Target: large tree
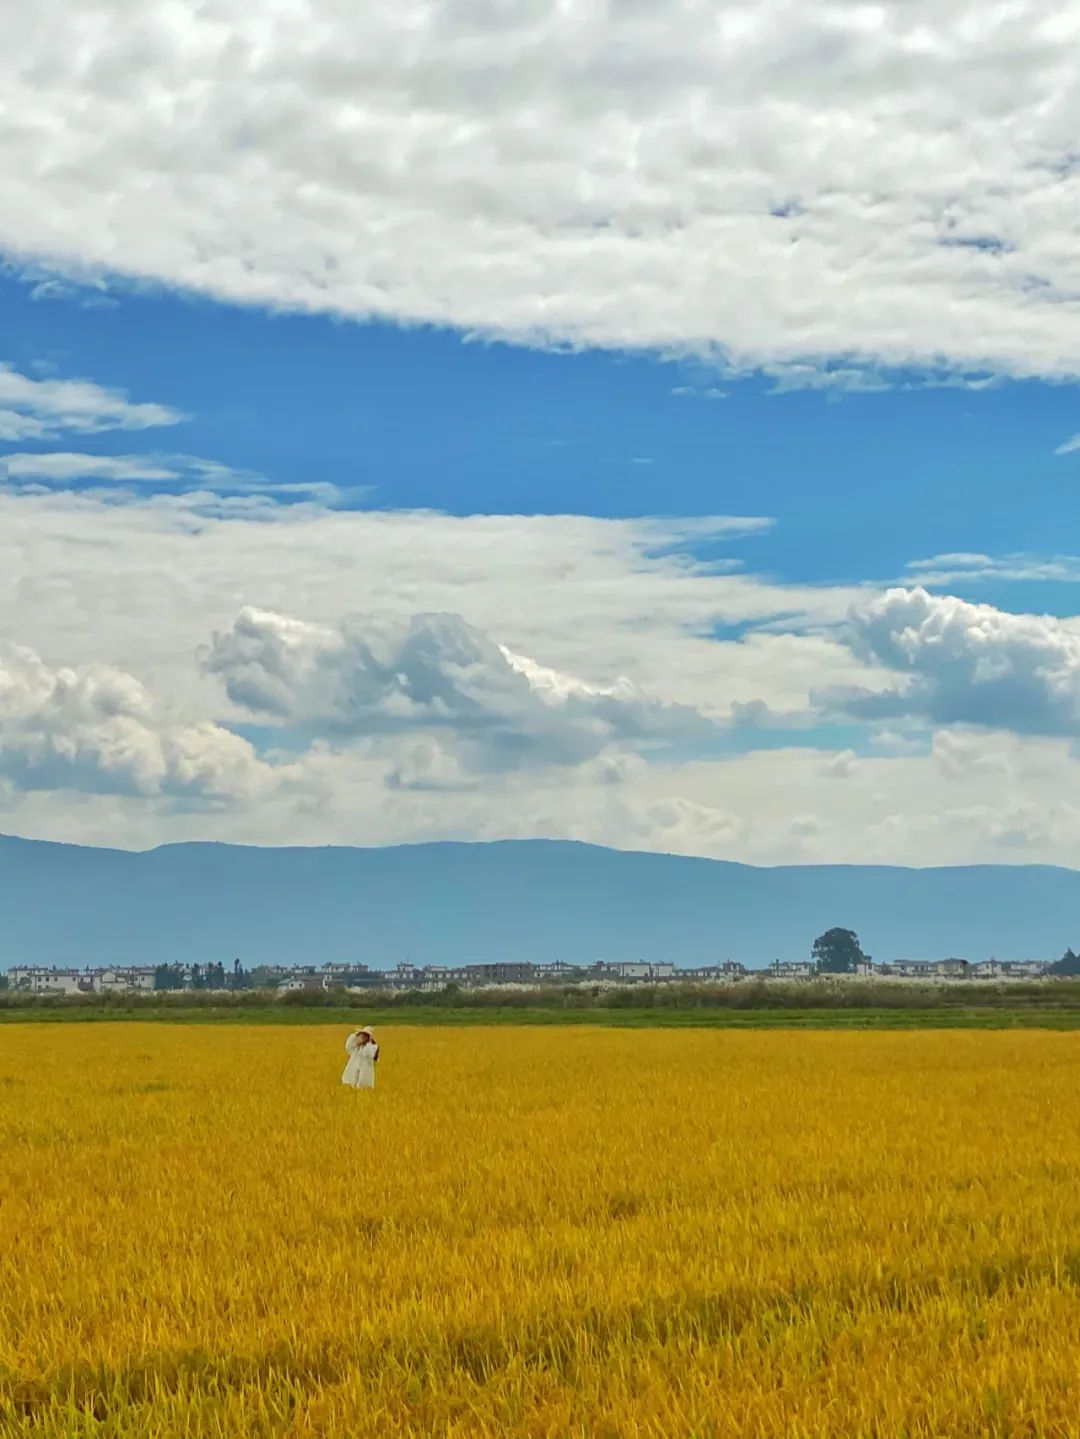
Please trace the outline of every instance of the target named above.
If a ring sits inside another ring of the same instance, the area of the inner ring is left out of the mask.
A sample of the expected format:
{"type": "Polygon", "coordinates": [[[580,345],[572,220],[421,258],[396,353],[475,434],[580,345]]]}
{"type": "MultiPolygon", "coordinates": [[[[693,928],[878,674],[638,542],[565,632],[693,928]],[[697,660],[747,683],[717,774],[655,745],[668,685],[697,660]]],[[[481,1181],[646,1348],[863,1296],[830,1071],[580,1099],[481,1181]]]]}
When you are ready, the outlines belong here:
{"type": "Polygon", "coordinates": [[[1070,946],[1061,959],[1048,967],[1048,973],[1072,977],[1080,975],[1080,957],[1073,952],[1070,946]]]}
{"type": "Polygon", "coordinates": [[[868,958],[862,951],[857,935],[854,931],[837,927],[822,934],[813,942],[812,957],[821,973],[839,974],[856,972],[858,964],[868,958]]]}

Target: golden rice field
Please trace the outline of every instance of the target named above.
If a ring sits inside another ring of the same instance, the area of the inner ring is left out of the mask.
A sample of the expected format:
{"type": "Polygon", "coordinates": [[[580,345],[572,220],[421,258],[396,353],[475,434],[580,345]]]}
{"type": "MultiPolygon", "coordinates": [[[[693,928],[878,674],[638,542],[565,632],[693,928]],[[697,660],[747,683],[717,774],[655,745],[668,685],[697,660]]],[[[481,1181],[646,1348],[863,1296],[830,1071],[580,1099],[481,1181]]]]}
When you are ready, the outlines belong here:
{"type": "Polygon", "coordinates": [[[10,1025],[0,1030],[0,1435],[14,1436],[462,1436],[657,1436],[1080,1436],[1080,1035],[1032,1032],[832,1033],[396,1027],[386,1033],[375,1095],[341,1090],[342,1033],[320,1026],[10,1025]]]}

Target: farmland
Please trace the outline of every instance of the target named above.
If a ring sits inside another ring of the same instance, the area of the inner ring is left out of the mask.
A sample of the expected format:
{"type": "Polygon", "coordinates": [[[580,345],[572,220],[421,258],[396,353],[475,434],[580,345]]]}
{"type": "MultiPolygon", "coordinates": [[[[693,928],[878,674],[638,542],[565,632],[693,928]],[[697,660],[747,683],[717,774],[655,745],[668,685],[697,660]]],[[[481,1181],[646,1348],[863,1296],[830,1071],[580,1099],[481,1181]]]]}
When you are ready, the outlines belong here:
{"type": "Polygon", "coordinates": [[[205,1436],[590,1436],[618,1439],[670,1436],[1080,1436],[1076,1354],[1080,1351],[1080,1041],[1072,1033],[949,1031],[859,1032],[406,1025],[388,1027],[374,1096],[340,1089],[341,1035],[323,1024],[179,1024],[7,1024],[0,1035],[0,1433],[58,1439],[205,1436]]]}

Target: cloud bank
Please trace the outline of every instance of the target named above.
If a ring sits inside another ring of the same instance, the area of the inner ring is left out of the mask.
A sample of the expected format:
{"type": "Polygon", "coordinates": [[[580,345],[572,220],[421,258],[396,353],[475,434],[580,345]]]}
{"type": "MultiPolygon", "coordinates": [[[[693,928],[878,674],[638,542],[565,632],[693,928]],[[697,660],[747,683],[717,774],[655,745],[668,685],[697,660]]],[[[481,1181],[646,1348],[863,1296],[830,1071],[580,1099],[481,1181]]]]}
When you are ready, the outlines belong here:
{"type": "MultiPolygon", "coordinates": [[[[261,843],[390,843],[429,838],[546,835],[763,862],[844,861],[943,863],[1009,859],[1080,863],[1080,773],[1072,755],[1077,729],[1077,622],[1000,611],[914,586],[892,591],[776,584],[732,564],[762,523],[721,517],[707,522],[342,511],[242,495],[211,506],[206,496],[0,491],[0,827],[29,835],[138,846],[197,836],[261,843]],[[702,539],[726,541],[731,557],[712,565],[693,557],[702,539]]],[[[994,556],[953,553],[925,563],[961,574],[994,568],[994,556]]],[[[1005,557],[1019,574],[1031,557],[1005,557]]]]}
{"type": "Polygon", "coordinates": [[[763,365],[783,384],[877,385],[879,367],[921,365],[948,377],[1080,375],[1080,207],[1075,70],[1080,0],[1025,0],[974,7],[966,0],[919,0],[887,5],[775,0],[651,0],[596,5],[592,0],[416,0],[366,6],[363,22],[331,0],[219,0],[133,7],[121,0],[44,0],[0,12],[4,107],[12,116],[0,178],[0,246],[31,270],[164,283],[232,301],[452,327],[525,340],[712,355],[733,371],[763,365]]]}

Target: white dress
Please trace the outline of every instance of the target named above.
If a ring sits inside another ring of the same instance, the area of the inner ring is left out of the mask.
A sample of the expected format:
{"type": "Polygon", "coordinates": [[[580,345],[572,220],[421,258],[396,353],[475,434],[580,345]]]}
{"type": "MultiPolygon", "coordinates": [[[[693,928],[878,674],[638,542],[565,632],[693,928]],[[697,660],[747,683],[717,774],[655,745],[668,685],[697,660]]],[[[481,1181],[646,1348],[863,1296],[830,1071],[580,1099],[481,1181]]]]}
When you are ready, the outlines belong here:
{"type": "Polygon", "coordinates": [[[378,1046],[374,1043],[361,1045],[355,1034],[349,1034],[345,1042],[345,1049],[350,1054],[341,1078],[342,1084],[357,1088],[373,1089],[375,1085],[375,1060],[378,1054],[378,1046]]]}

